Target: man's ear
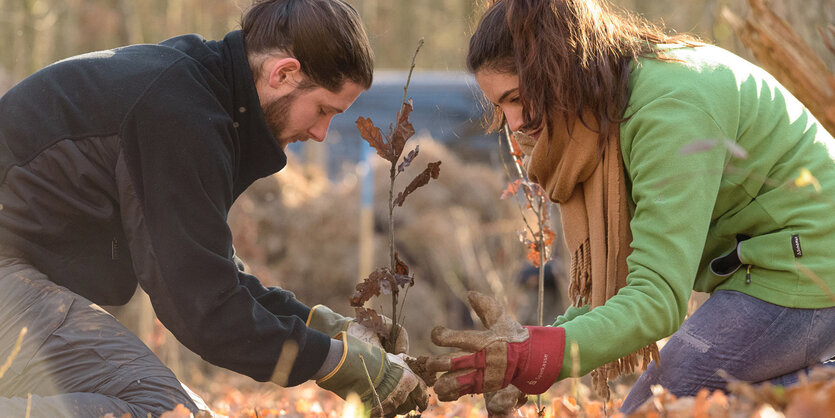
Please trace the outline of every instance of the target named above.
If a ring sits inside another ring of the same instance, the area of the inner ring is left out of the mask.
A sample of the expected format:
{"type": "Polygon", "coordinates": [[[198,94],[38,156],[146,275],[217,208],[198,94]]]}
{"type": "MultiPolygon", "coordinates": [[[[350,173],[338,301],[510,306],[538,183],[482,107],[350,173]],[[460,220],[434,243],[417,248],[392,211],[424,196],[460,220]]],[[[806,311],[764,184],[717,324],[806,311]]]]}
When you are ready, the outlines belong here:
{"type": "Polygon", "coordinates": [[[274,89],[280,89],[288,87],[293,88],[301,81],[301,68],[300,63],[297,59],[290,57],[285,57],[279,58],[277,57],[268,61],[266,66],[268,71],[267,77],[267,82],[270,87],[274,89]]]}

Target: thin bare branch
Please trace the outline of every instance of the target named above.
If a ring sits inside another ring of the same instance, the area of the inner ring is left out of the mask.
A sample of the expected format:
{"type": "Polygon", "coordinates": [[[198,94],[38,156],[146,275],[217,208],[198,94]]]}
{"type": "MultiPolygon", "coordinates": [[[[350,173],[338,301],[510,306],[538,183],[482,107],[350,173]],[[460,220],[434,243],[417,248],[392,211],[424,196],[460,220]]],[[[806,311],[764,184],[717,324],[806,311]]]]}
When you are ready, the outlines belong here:
{"type": "Polygon", "coordinates": [[[367,367],[364,357],[361,355],[359,355],[361,361],[370,387],[374,396],[374,398],[377,402],[377,407],[378,405],[380,417],[384,417],[384,414],[382,404],[374,386],[367,367]]]}
{"type": "MultiPolygon", "coordinates": [[[[389,208],[389,231],[390,253],[390,267],[393,272],[396,267],[395,250],[394,221],[394,209],[395,205],[394,190],[395,180],[398,174],[397,165],[399,159],[399,155],[391,162],[390,171],[389,208]]],[[[419,41],[413,56],[410,68],[404,88],[404,93],[395,122],[399,125],[401,117],[407,104],[406,99],[408,94],[408,90],[415,65],[417,55],[424,43],[424,39],[422,37],[419,41]]],[[[396,341],[398,325],[399,325],[397,307],[398,289],[395,285],[392,294],[392,329],[390,341],[391,347],[386,347],[393,349],[396,341]]]]}

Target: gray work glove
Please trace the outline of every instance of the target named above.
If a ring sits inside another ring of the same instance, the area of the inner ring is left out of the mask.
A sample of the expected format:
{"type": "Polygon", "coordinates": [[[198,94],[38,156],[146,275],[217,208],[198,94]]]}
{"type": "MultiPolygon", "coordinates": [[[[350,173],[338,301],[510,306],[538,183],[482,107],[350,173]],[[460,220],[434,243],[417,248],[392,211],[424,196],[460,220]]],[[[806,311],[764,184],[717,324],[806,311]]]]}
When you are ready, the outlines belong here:
{"type": "Polygon", "coordinates": [[[335,338],[343,341],[343,352],[341,361],[331,373],[316,381],[319,386],[336,394],[344,399],[351,393],[357,393],[362,401],[371,411],[371,416],[380,416],[382,406],[382,415],[387,416],[406,413],[417,408],[424,410],[428,404],[427,388],[424,382],[414,374],[400,357],[385,352],[381,347],[375,346],[349,335],[343,331],[335,338]],[[373,386],[369,385],[369,378],[373,386]]]}
{"type": "MultiPolygon", "coordinates": [[[[353,318],[340,315],[324,305],[317,305],[312,307],[306,323],[308,327],[324,333],[332,338],[336,338],[340,332],[345,331],[349,335],[375,346],[382,347],[380,338],[375,331],[360,324],[353,318]]],[[[394,354],[403,353],[408,353],[409,346],[408,335],[404,327],[399,326],[399,334],[393,352],[394,354]]],[[[386,330],[386,335],[390,335],[392,324],[392,320],[382,315],[383,323],[386,330]]]]}

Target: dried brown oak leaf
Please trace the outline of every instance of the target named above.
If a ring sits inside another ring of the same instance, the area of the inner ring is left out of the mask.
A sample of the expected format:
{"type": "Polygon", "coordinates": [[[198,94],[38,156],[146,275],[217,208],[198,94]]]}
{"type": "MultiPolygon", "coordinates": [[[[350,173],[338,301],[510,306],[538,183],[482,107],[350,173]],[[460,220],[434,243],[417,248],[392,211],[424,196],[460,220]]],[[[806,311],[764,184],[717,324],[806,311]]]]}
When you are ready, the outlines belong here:
{"type": "Polygon", "coordinates": [[[406,187],[404,191],[398,194],[397,198],[394,200],[394,204],[398,206],[402,206],[407,196],[419,188],[427,184],[432,179],[437,179],[439,176],[441,161],[438,161],[433,163],[429,163],[426,169],[412,180],[410,184],[406,187]]]}
{"type": "Polygon", "coordinates": [[[383,336],[388,334],[388,330],[382,316],[373,309],[360,307],[355,307],[356,321],[365,328],[373,330],[378,336],[383,336]]]}
{"type": "Polygon", "coordinates": [[[389,128],[390,135],[385,138],[380,129],[375,126],[372,120],[363,117],[359,117],[356,122],[359,131],[362,138],[368,142],[371,147],[375,149],[380,156],[395,165],[402,154],[406,141],[415,134],[415,129],[408,119],[413,107],[410,100],[408,103],[404,103],[402,110],[399,114],[396,126],[389,128]]]}
{"type": "Polygon", "coordinates": [[[409,273],[409,269],[408,265],[399,258],[399,253],[395,251],[395,273],[398,274],[403,275],[407,275],[407,277],[409,273]]]}
{"type": "Polygon", "coordinates": [[[393,163],[397,161],[392,148],[391,145],[384,140],[380,129],[375,126],[371,120],[361,116],[355,121],[362,138],[368,142],[370,146],[376,150],[378,155],[387,160],[393,163]]]}
{"type": "Polygon", "coordinates": [[[391,130],[390,143],[396,159],[392,162],[396,162],[402,154],[406,141],[416,132],[413,126],[409,121],[409,116],[413,108],[412,101],[410,100],[404,104],[398,118],[397,125],[391,130]]]}
{"type": "Polygon", "coordinates": [[[414,285],[414,281],[413,277],[400,274],[386,276],[386,280],[381,280],[380,285],[382,293],[388,295],[394,292],[399,288],[403,288],[410,287],[414,285]]]}
{"type": "Polygon", "coordinates": [[[361,307],[369,300],[373,297],[381,295],[381,282],[386,281],[386,276],[391,274],[387,268],[378,268],[365,279],[363,281],[356,285],[355,291],[350,299],[350,305],[354,307],[361,307]]]}

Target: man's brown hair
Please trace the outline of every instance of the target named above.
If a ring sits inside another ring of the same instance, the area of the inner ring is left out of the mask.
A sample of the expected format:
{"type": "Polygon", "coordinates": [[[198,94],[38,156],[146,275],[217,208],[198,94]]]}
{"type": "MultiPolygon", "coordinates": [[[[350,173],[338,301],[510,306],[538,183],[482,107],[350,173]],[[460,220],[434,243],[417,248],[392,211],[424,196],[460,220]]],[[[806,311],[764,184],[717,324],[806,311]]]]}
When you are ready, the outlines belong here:
{"type": "MultiPolygon", "coordinates": [[[[628,82],[631,62],[641,56],[656,56],[656,44],[668,43],[697,44],[696,38],[685,35],[666,35],[662,29],[636,16],[614,13],[604,1],[592,0],[493,0],[470,40],[467,63],[470,72],[487,70],[518,75],[525,122],[521,130],[534,130],[545,124],[550,129],[554,117],[564,117],[567,123],[581,116],[586,109],[590,109],[598,121],[583,121],[588,127],[598,123],[600,138],[606,138],[613,126],[624,118],[624,111],[629,99],[628,82]]],[[[497,128],[504,122],[500,112],[496,112],[492,128],[497,128]]]]}
{"type": "MultiPolygon", "coordinates": [[[[334,92],[339,90],[345,81],[350,80],[367,89],[371,86],[373,77],[373,55],[367,35],[356,10],[342,0],[261,0],[256,2],[244,13],[241,25],[247,52],[251,56],[279,51],[289,54],[300,62],[302,71],[312,83],[334,92]]],[[[258,63],[252,63],[255,77],[259,75],[258,63]]]]}

